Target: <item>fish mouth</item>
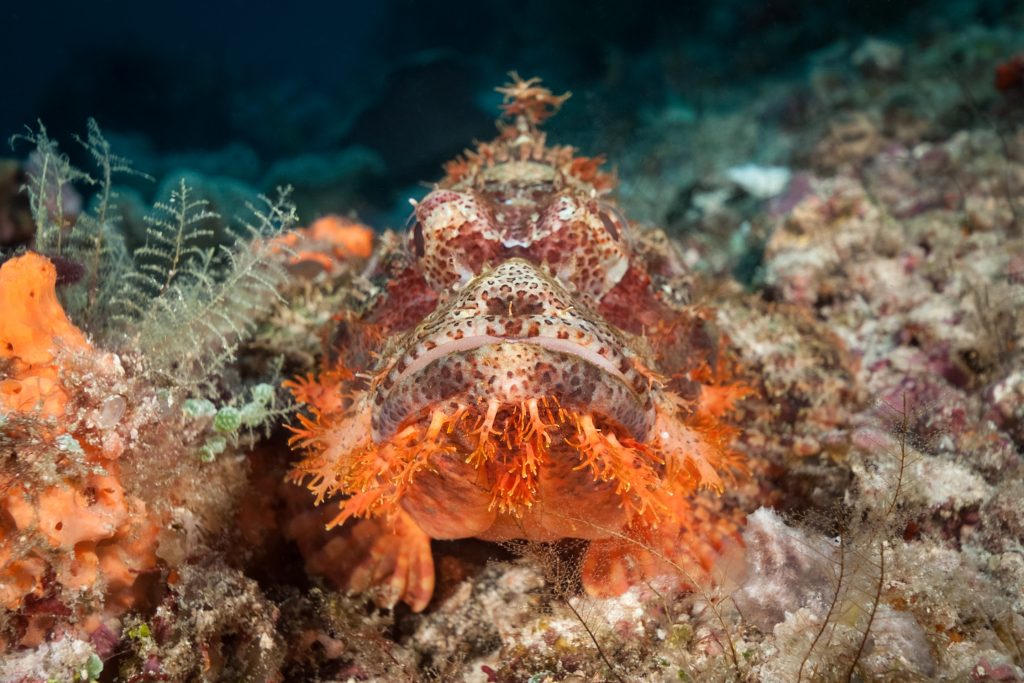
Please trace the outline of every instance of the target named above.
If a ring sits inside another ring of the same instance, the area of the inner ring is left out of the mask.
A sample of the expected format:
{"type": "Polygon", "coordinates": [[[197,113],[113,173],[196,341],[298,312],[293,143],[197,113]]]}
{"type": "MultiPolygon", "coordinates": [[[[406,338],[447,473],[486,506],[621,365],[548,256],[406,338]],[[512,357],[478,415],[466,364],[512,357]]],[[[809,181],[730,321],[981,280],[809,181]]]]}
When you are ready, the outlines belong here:
{"type": "Polygon", "coordinates": [[[552,352],[573,356],[592,364],[627,385],[628,381],[624,373],[610,360],[591,349],[565,339],[546,337],[534,337],[526,339],[510,339],[486,334],[462,338],[436,346],[417,358],[399,373],[396,383],[401,384],[412,375],[419,372],[432,363],[448,355],[466,353],[482,347],[504,344],[529,344],[552,352]]]}
{"type": "Polygon", "coordinates": [[[609,423],[619,425],[638,441],[648,437],[655,415],[648,376],[627,338],[541,267],[516,257],[476,276],[409,334],[395,341],[392,353],[383,361],[374,387],[373,436],[377,444],[391,437],[399,427],[424,418],[424,413],[447,403],[471,411],[493,412],[495,403],[511,407],[532,399],[550,398],[581,413],[605,416],[609,423]]]}
{"type": "MultiPolygon", "coordinates": [[[[650,392],[638,396],[628,385],[625,376],[606,362],[593,363],[587,349],[547,339],[539,343],[478,336],[438,349],[438,354],[406,370],[405,378],[376,406],[371,417],[374,440],[383,461],[403,463],[402,507],[437,537],[453,538],[484,535],[503,514],[522,520],[527,511],[557,504],[572,492],[596,500],[613,511],[616,521],[622,513],[620,502],[642,509],[654,491],[661,457],[644,442],[653,431],[656,414],[650,392]],[[634,478],[640,485],[633,491],[634,478]]],[[[512,531],[490,530],[496,539],[512,531]]]]}
{"type": "Polygon", "coordinates": [[[375,407],[372,422],[375,442],[384,441],[406,424],[428,421],[431,411],[443,406],[447,411],[464,410],[481,420],[489,413],[513,411],[531,400],[548,400],[575,413],[593,415],[606,424],[638,441],[646,440],[651,431],[655,417],[653,401],[648,391],[638,395],[630,385],[626,376],[607,359],[581,347],[555,339],[508,340],[489,337],[464,338],[447,348],[438,347],[436,355],[403,371],[402,380],[375,407]]]}

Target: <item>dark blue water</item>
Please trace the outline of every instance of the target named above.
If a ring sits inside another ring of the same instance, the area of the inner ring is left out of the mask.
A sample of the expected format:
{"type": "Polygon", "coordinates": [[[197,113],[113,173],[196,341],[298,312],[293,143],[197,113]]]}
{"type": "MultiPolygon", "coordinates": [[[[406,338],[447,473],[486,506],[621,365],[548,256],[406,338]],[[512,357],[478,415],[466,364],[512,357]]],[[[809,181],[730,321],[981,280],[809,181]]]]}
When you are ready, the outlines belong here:
{"type": "Polygon", "coordinates": [[[543,77],[554,89],[575,91],[572,112],[552,124],[559,137],[586,146],[600,126],[629,132],[638,109],[680,98],[700,102],[704,93],[800,72],[808,54],[840,41],[856,42],[868,34],[925,43],[932,34],[973,23],[998,24],[1011,4],[1009,0],[840,2],[803,0],[695,2],[457,2],[433,3],[415,1],[312,3],[197,2],[147,3],[112,0],[88,3],[5,3],[3,48],[6,85],[0,123],[4,137],[41,118],[60,140],[83,131],[87,117],[95,117],[117,145],[145,169],[148,163],[162,170],[157,158],[181,152],[220,153],[207,170],[238,178],[263,190],[273,163],[310,155],[338,155],[354,148],[371,151],[373,173],[360,175],[354,209],[385,216],[409,184],[438,177],[438,165],[475,139],[490,136],[497,97],[492,90],[510,69],[543,77]]]}

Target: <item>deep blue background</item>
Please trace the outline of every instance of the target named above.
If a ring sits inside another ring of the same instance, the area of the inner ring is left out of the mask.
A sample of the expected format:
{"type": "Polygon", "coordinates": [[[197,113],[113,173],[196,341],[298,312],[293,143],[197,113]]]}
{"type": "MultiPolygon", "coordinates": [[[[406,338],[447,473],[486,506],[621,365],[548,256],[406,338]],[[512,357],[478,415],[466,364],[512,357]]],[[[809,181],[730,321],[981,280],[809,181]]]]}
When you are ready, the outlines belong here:
{"type": "MultiPolygon", "coordinates": [[[[543,77],[555,89],[574,89],[576,114],[628,127],[638,105],[653,106],[677,95],[699,101],[702,89],[741,85],[799,70],[808,53],[841,40],[856,41],[869,34],[908,40],[970,22],[997,23],[1011,0],[868,0],[860,3],[831,0],[716,1],[695,3],[630,0],[611,2],[391,2],[280,3],[176,1],[172,3],[110,0],[84,3],[4,3],[1,47],[7,83],[0,112],[0,131],[5,137],[40,118],[59,139],[83,130],[86,117],[95,117],[108,132],[137,135],[156,152],[219,149],[231,142],[247,145],[264,165],[282,157],[344,149],[355,144],[371,147],[386,163],[388,181],[397,186],[438,176],[437,165],[475,138],[488,136],[493,129],[494,88],[509,69],[543,77]]],[[[579,118],[556,122],[571,129],[585,127],[579,118]]],[[[558,131],[572,142],[578,130],[558,131]]]]}

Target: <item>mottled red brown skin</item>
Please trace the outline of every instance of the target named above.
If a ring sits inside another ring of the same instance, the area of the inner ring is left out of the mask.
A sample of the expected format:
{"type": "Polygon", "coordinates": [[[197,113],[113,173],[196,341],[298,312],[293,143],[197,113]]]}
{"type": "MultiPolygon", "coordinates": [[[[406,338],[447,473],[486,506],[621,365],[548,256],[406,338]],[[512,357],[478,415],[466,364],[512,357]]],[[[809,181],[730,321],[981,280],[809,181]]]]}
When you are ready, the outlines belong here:
{"type": "Polygon", "coordinates": [[[600,161],[576,157],[573,148],[548,145],[538,125],[564,102],[536,83],[517,79],[502,91],[509,123],[502,124],[499,137],[449,164],[446,177],[415,207],[403,248],[384,254],[371,278],[380,285],[380,296],[362,315],[347,315],[340,360],[319,379],[292,382],[296,397],[310,408],[294,438],[308,453],[292,472],[322,500],[337,497],[341,511],[333,522],[352,524],[350,553],[324,549],[309,564],[352,590],[382,585],[417,610],[425,608],[434,587],[428,539],[482,538],[487,540],[584,538],[592,541],[581,578],[590,593],[609,596],[670,566],[695,574],[705,571],[734,527],[710,514],[695,494],[700,487],[718,491],[743,465],[729,445],[735,431],[719,420],[746,391],[723,381],[709,311],[670,306],[655,283],[658,266],[636,248],[641,234],[606,197],[614,180],[599,171],[600,161]],[[366,352],[367,339],[379,339],[379,348],[366,352]]]}

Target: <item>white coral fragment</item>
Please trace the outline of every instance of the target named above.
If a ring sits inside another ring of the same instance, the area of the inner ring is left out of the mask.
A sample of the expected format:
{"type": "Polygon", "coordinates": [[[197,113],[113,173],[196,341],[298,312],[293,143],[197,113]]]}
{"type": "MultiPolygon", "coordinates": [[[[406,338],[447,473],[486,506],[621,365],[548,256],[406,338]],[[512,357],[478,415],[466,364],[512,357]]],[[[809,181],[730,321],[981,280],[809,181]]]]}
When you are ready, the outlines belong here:
{"type": "Polygon", "coordinates": [[[725,176],[752,196],[759,199],[769,199],[782,193],[789,184],[792,174],[788,168],[779,166],[765,166],[750,163],[728,168],[725,176]]]}

